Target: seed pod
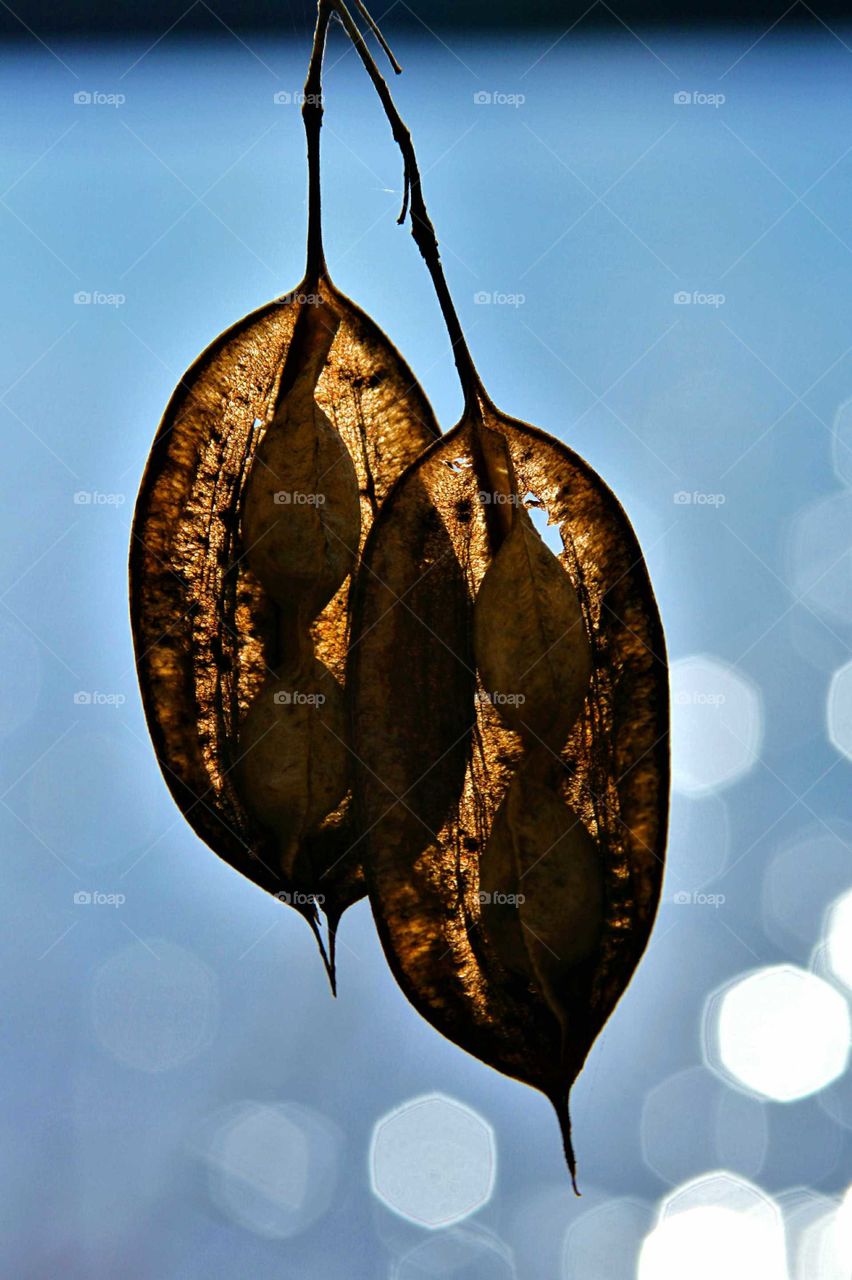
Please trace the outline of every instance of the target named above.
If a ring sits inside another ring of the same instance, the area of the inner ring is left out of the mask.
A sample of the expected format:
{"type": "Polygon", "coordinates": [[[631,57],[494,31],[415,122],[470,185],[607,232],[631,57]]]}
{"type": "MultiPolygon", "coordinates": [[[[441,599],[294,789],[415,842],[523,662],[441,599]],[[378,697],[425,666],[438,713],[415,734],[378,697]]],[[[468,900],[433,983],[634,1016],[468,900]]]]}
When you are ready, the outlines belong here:
{"type": "MultiPolygon", "coordinates": [[[[269,681],[261,690],[240,726],[238,778],[240,792],[252,816],[277,841],[276,862],[288,883],[295,884],[297,854],[306,835],[317,831],[326,817],[335,810],[349,789],[349,755],[345,743],[346,727],[342,691],[336,680],[320,662],[314,662],[310,671],[299,677],[269,681]]],[[[317,886],[296,885],[300,891],[309,892],[317,886]]]]}
{"type": "MultiPolygon", "coordinates": [[[[130,554],[131,616],[138,673],[147,719],[160,766],[177,803],[198,835],[232,866],[275,895],[296,888],[320,894],[331,925],[364,891],[358,840],[348,799],[335,807],[319,827],[307,832],[294,864],[298,885],[291,884],[278,861],[278,841],[250,814],[237,778],[241,726],[262,688],[278,677],[279,658],[295,625],[279,609],[248,563],[240,531],[247,481],[278,404],[290,389],[281,380],[289,362],[288,380],[295,383],[300,361],[287,359],[299,318],[297,348],[315,307],[333,315],[338,329],[313,387],[316,407],[346,449],[337,471],[354,467],[362,542],[390,485],[439,431],[428,402],[405,362],[377,326],[323,276],[303,283],[292,295],[261,307],[218,338],[180,380],[156,436],[136,505],[130,554]]],[[[342,684],[348,640],[350,574],[310,622],[310,641],[317,660],[342,684]]],[[[345,504],[347,527],[336,531],[360,553],[351,503],[345,504]]],[[[319,598],[306,596],[308,614],[319,598]]],[[[333,481],[326,475],[330,508],[333,481]]]]}
{"type": "Polygon", "coordinates": [[[541,539],[520,499],[504,436],[487,430],[486,439],[497,438],[488,445],[488,477],[500,487],[483,495],[498,502],[500,518],[497,536],[503,538],[480,584],[473,613],[474,653],[483,684],[498,706],[504,722],[531,741],[561,747],[585,700],[591,672],[591,651],[579,601],[565,569],[541,539]],[[502,455],[496,467],[494,460],[498,452],[502,455]]]}
{"type": "MultiPolygon", "coordinates": [[[[525,763],[513,779],[495,818],[480,864],[480,887],[483,929],[504,964],[515,973],[538,984],[560,1021],[564,1013],[561,994],[573,969],[594,952],[600,939],[604,913],[604,878],[601,852],[575,811],[561,801],[552,784],[546,785],[535,776],[536,769],[525,763]]],[[[545,759],[545,768],[552,776],[553,770],[545,759]]]]}
{"type": "Polygon", "coordinates": [[[443,1033],[487,1063],[545,1092],[557,1109],[573,1171],[567,1092],[645,948],[658,901],[665,839],[668,775],[666,665],[658,614],[636,537],[614,496],[588,466],[560,442],[523,423],[504,417],[483,400],[480,423],[471,415],[417,460],[390,494],[365,548],[353,612],[353,640],[348,674],[357,805],[370,843],[365,865],[373,910],[390,965],[410,1001],[443,1033]],[[461,571],[429,612],[413,601],[413,592],[438,569],[401,536],[430,498],[461,571]],[[526,527],[526,512],[515,522],[479,499],[482,492],[507,486],[541,505],[562,536],[561,581],[555,581],[549,561],[511,529],[526,527]],[[530,888],[526,920],[565,950],[552,965],[539,947],[518,949],[511,931],[524,915],[497,924],[480,897],[488,884],[523,882],[530,888]],[[474,711],[468,734],[460,739],[466,711],[433,724],[433,705],[404,694],[440,651],[452,697],[470,696],[474,711]],[[565,674],[553,669],[540,689],[527,670],[560,635],[554,614],[571,633],[577,600],[590,652],[588,681],[580,644],[568,643],[565,674]],[[521,682],[529,691],[535,734],[523,725],[523,709],[495,696],[521,682]],[[489,466],[489,433],[502,436],[515,479],[494,478],[500,464],[489,466]],[[465,767],[453,793],[438,784],[438,770],[449,755],[465,767]],[[405,644],[405,673],[387,670],[388,655],[405,644]],[[544,630],[528,627],[530,593],[544,630]],[[477,695],[473,653],[486,669],[477,695]],[[530,741],[545,738],[536,749],[547,764],[530,761],[530,741]],[[578,689],[587,690],[577,715],[578,689]],[[548,687],[557,706],[548,713],[548,687]],[[546,857],[550,843],[561,856],[546,857]]]}
{"type": "Polygon", "coordinates": [[[315,400],[315,389],[340,323],[336,316],[323,314],[328,308],[315,306],[306,315],[312,331],[312,345],[299,352],[297,369],[291,386],[283,396],[253,459],[242,506],[242,539],[247,562],[261,586],[282,610],[296,617],[305,629],[338,589],[355,564],[360,534],[360,503],[355,466],[342,438],[315,400]]]}

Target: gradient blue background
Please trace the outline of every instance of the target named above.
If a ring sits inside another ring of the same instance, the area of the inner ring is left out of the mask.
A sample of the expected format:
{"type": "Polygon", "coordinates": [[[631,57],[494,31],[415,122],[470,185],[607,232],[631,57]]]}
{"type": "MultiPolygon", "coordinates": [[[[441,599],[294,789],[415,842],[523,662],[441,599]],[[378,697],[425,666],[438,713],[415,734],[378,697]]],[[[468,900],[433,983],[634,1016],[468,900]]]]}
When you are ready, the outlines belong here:
{"type": "MultiPolygon", "coordinates": [[[[442,1041],[408,1006],[388,973],[363,902],[342,923],[339,1001],[333,1003],[305,924],[217,861],[180,820],[154,763],[136,690],[126,606],[126,558],[133,499],[158,419],[181,372],[222,328],[302,278],[305,214],[304,141],[298,109],[272,100],[301,86],[308,41],[184,44],[170,34],[147,54],[145,40],[97,47],[19,45],[4,52],[0,213],[7,319],[0,363],[7,462],[2,474],[2,650],[3,1014],[0,1269],[8,1276],[230,1277],[374,1280],[424,1237],[372,1197],[366,1161],[373,1124],[408,1098],[437,1090],[468,1104],[494,1125],[499,1157],[496,1193],[475,1222],[501,1238],[523,1280],[573,1275],[562,1259],[566,1232],[613,1196],[635,1199],[639,1236],[672,1183],[724,1165],[776,1195],[801,1184],[836,1196],[849,1180],[850,1079],[795,1105],[763,1104],[727,1089],[702,1065],[702,1015],[708,995],[740,972],[784,961],[808,966],[831,898],[851,885],[849,764],[826,739],[825,704],[831,672],[847,660],[852,626],[851,501],[833,467],[835,413],[852,394],[850,35],[730,35],[585,37],[580,27],[547,51],[559,34],[510,41],[405,39],[396,50],[406,70],[393,89],[417,142],[425,189],[472,352],[498,405],[557,434],[590,461],[621,498],[644,545],[674,660],[700,652],[736,667],[759,692],[763,731],[760,759],[733,786],[700,798],[675,797],[666,897],[648,955],[574,1091],[583,1201],[572,1198],[548,1104],[442,1041]],[[340,1177],[328,1211],[291,1240],[267,1240],[233,1222],[209,1200],[204,1150],[219,1111],[242,1099],[298,1103],[322,1113],[339,1131],[340,1177]],[[126,1027],[103,992],[114,965],[143,963],[148,947],[199,1020],[197,1053],[168,1071],[141,1071],[106,1049],[148,1030],[171,1044],[186,1030],[128,1002],[126,1027]],[[694,1088],[649,1157],[640,1120],[652,1089],[690,1067],[694,1088]],[[719,909],[674,904],[675,891],[724,893],[719,909]],[[125,894],[121,908],[74,905],[79,890],[125,894]],[[723,306],[674,305],[677,291],[725,294],[723,306]],[[125,94],[121,107],[73,104],[78,91],[125,94]],[[676,92],[725,93],[723,106],[675,104],[676,92]],[[125,295],[122,306],[74,304],[77,291],[125,295]],[[522,106],[475,104],[480,91],[526,95],[522,106]],[[676,504],[677,491],[723,494],[724,505],[676,504]],[[520,306],[476,304],[477,291],[525,295],[520,306]],[[120,694],[122,704],[74,704],[78,691],[120,694]],[[705,1139],[707,1110],[734,1109],[705,1139]],[[77,492],[112,495],[111,502],[74,503],[77,492]]],[[[339,33],[327,57],[324,157],[327,255],[334,281],[381,324],[413,364],[445,427],[460,413],[460,394],[429,280],[407,232],[396,227],[401,165],[373,91],[339,33]]],[[[611,1241],[606,1273],[615,1280],[635,1274],[635,1239],[611,1241]]]]}

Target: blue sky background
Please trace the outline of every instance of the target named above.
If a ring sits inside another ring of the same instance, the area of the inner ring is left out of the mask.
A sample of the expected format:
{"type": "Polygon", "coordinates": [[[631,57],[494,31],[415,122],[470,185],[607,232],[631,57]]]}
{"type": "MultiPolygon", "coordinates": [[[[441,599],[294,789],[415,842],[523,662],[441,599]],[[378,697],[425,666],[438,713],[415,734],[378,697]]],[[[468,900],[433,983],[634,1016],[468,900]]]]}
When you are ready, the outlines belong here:
{"type": "MultiPolygon", "coordinates": [[[[584,1199],[572,1198],[548,1104],[446,1043],[411,1011],[388,972],[363,902],[343,920],[339,1001],[333,1002],[304,922],[237,876],[194,837],[171,802],[153,759],[136,688],[126,606],[126,557],[133,500],[158,419],[181,372],[222,328],[302,278],[305,216],[304,144],[298,108],[273,99],[300,90],[308,43],[143,41],[94,47],[17,45],[4,54],[0,212],[8,319],[0,359],[8,463],[2,477],[2,762],[4,1043],[0,1189],[4,1275],[335,1279],[504,1275],[536,1280],[635,1276],[639,1245],[671,1188],[720,1168],[751,1181],[783,1207],[841,1195],[849,1180],[850,1075],[793,1103],[766,1102],[726,1081],[704,1060],[708,997],[750,970],[785,963],[826,974],[819,954],[829,904],[851,886],[849,761],[828,739],[825,715],[833,673],[848,660],[852,625],[850,423],[841,408],[852,396],[850,33],[824,31],[796,44],[779,34],[584,37],[581,27],[565,37],[397,41],[405,72],[393,88],[418,147],[427,198],[473,355],[498,405],[554,433],[587,458],[622,499],[647,554],[682,692],[675,709],[676,791],[665,899],[647,957],[574,1091],[575,1133],[584,1199]],[[394,1213],[371,1191],[368,1159],[373,1125],[409,1100],[435,1092],[466,1105],[493,1128],[498,1170],[490,1202],[450,1233],[429,1232],[394,1213]],[[269,1132],[300,1135],[283,1174],[269,1132]],[[124,895],[120,905],[74,903],[76,892],[124,895]],[[74,103],[78,93],[123,96],[122,103],[74,103]],[[722,712],[696,696],[725,687],[722,712]],[[480,293],[515,296],[516,304],[475,301],[480,293]]],[[[445,428],[462,404],[430,282],[407,232],[396,227],[401,165],[373,91],[339,33],[328,55],[323,139],[327,254],[334,281],[385,328],[416,370],[445,428]]],[[[850,704],[839,701],[834,722],[852,739],[850,704]]]]}

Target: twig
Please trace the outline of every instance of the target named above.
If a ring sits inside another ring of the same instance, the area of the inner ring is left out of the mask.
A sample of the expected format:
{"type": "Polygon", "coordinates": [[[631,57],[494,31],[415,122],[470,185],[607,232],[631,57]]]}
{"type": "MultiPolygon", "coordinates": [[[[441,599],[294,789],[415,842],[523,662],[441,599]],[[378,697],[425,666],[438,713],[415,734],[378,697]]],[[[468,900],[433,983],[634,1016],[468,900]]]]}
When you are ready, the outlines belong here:
{"type": "Polygon", "coordinates": [[[316,283],[320,278],[327,276],[322,237],[321,194],[320,137],[323,114],[322,67],[332,9],[331,0],[318,0],[317,18],[308,70],[303,93],[302,114],[307,144],[308,166],[308,222],[306,284],[316,283]]]}
{"type": "MultiPolygon", "coordinates": [[[[346,5],[345,0],[328,0],[354,46],[377,92],[403,159],[404,173],[404,191],[403,206],[398,221],[401,225],[410,209],[412,235],[430,274],[452,345],[454,358],[464,393],[466,410],[479,421],[483,406],[491,406],[474,364],[445,277],[436,235],[424,201],[420,173],[410,133],[397,110],[389,89],[346,5]]],[[[362,0],[355,0],[360,10],[362,0]]],[[[321,7],[327,0],[320,0],[321,7]]]]}

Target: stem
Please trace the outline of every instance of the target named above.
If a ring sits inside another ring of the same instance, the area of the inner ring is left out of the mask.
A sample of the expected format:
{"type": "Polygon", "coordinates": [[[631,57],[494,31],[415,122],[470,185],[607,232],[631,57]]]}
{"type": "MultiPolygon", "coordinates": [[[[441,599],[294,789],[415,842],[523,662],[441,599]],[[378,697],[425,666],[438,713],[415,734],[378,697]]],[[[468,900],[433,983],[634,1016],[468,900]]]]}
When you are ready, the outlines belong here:
{"type": "Polygon", "coordinates": [[[308,70],[304,88],[302,113],[307,145],[308,171],[308,219],[306,285],[315,284],[319,279],[328,278],[322,239],[320,141],[323,112],[322,83],[322,67],[332,7],[330,0],[319,0],[316,25],[308,70]]]}
{"type": "MultiPolygon", "coordinates": [[[[465,399],[465,408],[477,421],[481,420],[482,408],[491,404],[471,357],[443,270],[436,234],[425,204],[419,168],[410,133],[397,110],[389,89],[346,6],[345,0],[328,0],[353,44],[377,92],[403,159],[404,169],[404,191],[403,206],[398,221],[402,225],[410,207],[412,235],[430,274],[451,342],[455,361],[465,399]]],[[[355,1],[363,13],[360,0],[355,1]]]]}

